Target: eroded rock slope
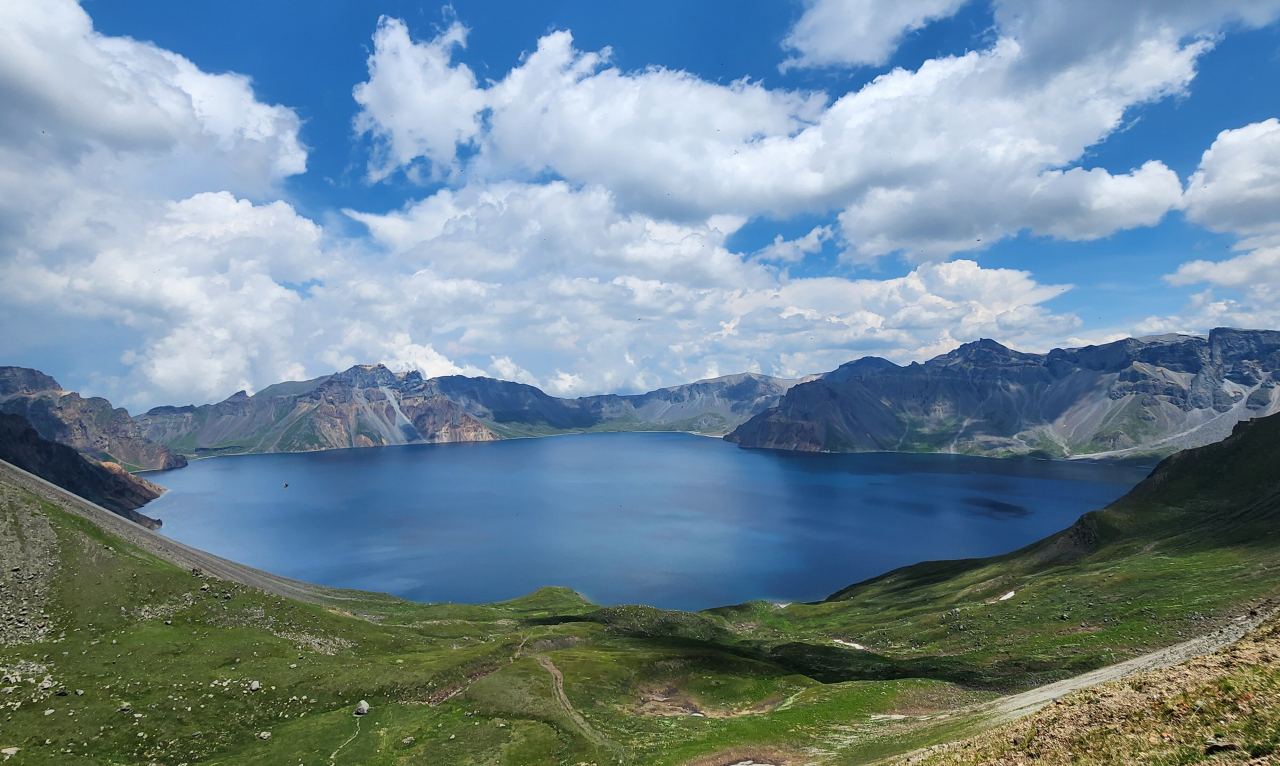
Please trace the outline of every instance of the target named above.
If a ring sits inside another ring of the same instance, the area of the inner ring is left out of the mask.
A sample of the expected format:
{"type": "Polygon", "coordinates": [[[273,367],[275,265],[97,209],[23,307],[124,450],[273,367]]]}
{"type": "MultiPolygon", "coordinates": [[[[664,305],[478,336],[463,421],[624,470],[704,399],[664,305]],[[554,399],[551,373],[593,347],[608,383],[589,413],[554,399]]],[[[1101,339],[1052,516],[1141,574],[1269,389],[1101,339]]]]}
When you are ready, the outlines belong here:
{"type": "Polygon", "coordinates": [[[810,451],[940,451],[1000,456],[1026,454],[1064,457],[1161,455],[1218,441],[1228,435],[1236,422],[1280,411],[1280,331],[1219,329],[1206,336],[1171,335],[1127,340],[1075,349],[1055,349],[1046,354],[1020,353],[988,339],[966,344],[951,353],[903,367],[875,357],[862,358],[788,391],[776,407],[757,416],[726,437],[744,447],[810,451]]]}

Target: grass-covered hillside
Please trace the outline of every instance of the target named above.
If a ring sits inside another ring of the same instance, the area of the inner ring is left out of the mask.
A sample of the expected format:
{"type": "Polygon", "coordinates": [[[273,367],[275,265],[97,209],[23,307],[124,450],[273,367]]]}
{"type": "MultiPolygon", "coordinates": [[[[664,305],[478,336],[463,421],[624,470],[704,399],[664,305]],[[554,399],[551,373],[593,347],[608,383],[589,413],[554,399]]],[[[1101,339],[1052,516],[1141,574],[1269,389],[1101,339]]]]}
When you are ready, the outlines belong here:
{"type": "Polygon", "coordinates": [[[641,607],[598,608],[565,589],[544,588],[516,601],[490,605],[416,604],[376,594],[330,590],[274,577],[183,547],[5,466],[0,467],[0,664],[7,679],[0,684],[0,752],[19,764],[595,764],[862,763],[970,734],[987,719],[980,702],[1219,629],[1259,609],[1280,583],[1276,524],[1280,455],[1280,418],[1244,426],[1231,441],[1172,458],[1126,498],[1046,541],[998,559],[920,564],[848,588],[822,604],[751,604],[694,614],[641,607]],[[371,705],[367,715],[354,715],[361,699],[371,705]]]}
{"type": "Polygon", "coordinates": [[[1127,764],[1245,763],[1258,766],[1280,763],[1280,623],[1274,620],[1232,646],[1173,667],[1156,669],[1063,697],[1036,714],[964,741],[942,745],[895,759],[895,765],[946,766],[981,764],[988,766],[1019,766],[1030,762],[1047,766],[1116,766],[1127,764]]]}

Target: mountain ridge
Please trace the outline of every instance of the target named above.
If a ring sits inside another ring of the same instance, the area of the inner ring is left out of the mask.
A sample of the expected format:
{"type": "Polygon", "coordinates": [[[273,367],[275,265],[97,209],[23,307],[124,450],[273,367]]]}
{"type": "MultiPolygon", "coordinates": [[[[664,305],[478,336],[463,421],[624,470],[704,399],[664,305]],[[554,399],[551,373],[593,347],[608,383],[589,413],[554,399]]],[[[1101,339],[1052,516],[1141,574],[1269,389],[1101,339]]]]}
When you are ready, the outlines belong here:
{"type": "Polygon", "coordinates": [[[163,522],[136,512],[139,508],[162,494],[164,489],[144,479],[131,475],[116,463],[100,462],[85,456],[68,446],[42,438],[26,419],[19,415],[0,413],[0,459],[95,503],[120,516],[150,529],[158,529],[163,522]]]}
{"type": "Polygon", "coordinates": [[[108,400],[98,397],[83,398],[76,392],[67,391],[52,377],[31,368],[0,367],[0,413],[22,416],[43,439],[66,445],[94,460],[118,464],[129,470],[152,470],[178,468],[187,464],[185,458],[144,437],[125,408],[114,408],[108,400]]]}
{"type": "Polygon", "coordinates": [[[775,407],[754,417],[725,437],[743,447],[805,451],[941,451],[996,456],[1093,457],[1155,457],[1224,439],[1236,422],[1280,411],[1280,398],[1274,392],[1280,377],[1280,331],[1216,328],[1207,336],[1171,335],[1131,338],[1094,346],[1052,350],[1045,354],[1019,352],[984,338],[924,362],[902,366],[874,357],[864,357],[788,391],[775,407]]]}
{"type": "MultiPolygon", "coordinates": [[[[428,763],[805,764],[819,751],[832,763],[873,763],[900,752],[913,764],[932,745],[955,740],[1093,683],[1156,663],[1169,664],[1227,643],[1266,617],[1280,585],[1280,477],[1280,415],[1240,424],[1229,441],[1172,457],[1128,496],[1091,515],[1093,532],[1067,546],[1069,557],[1040,555],[1073,533],[1058,533],[1020,551],[985,559],[921,563],[855,584],[822,602],[782,604],[759,601],[692,613],[633,606],[598,607],[565,586],[496,604],[417,604],[374,593],[323,588],[261,572],[172,542],[0,462],[0,553],[13,565],[0,592],[3,669],[13,694],[3,742],[20,758],[90,763],[311,763],[341,749],[349,761],[414,760],[428,763]]],[[[1230,744],[1237,761],[1278,747],[1275,622],[1266,645],[1225,659],[1230,673],[1199,682],[1151,686],[1147,677],[1110,690],[1133,701],[1123,718],[1100,716],[1099,736],[1127,736],[1142,749],[1196,762],[1230,744]]],[[[1029,745],[1045,756],[1044,732],[1029,726],[995,743],[996,753],[1029,745]]]]}
{"type": "Polygon", "coordinates": [[[984,338],[924,362],[899,365],[879,357],[861,357],[824,374],[793,380],[746,372],[636,394],[603,394],[570,399],[555,397],[534,386],[485,377],[445,376],[426,379],[417,371],[395,373],[383,365],[360,365],[309,380],[276,382],[251,395],[244,390],[213,404],[155,407],[135,417],[103,400],[63,391],[54,378],[26,368],[0,367],[0,411],[25,416],[44,438],[71,446],[89,457],[139,470],[181,467],[187,457],[500,439],[589,431],[677,431],[724,436],[742,447],[804,451],[942,451],[994,456],[1068,457],[1152,459],[1224,438],[1237,421],[1280,411],[1280,331],[1217,328],[1205,336],[1166,334],[1037,354],[1017,351],[984,338]]]}
{"type": "Polygon", "coordinates": [[[307,381],[276,383],[251,396],[242,391],[216,404],[156,407],[134,418],[145,438],[193,456],[250,452],[283,452],[414,443],[481,441],[597,430],[657,430],[707,432],[719,435],[775,403],[794,381],[749,373],[714,378],[633,395],[608,394],[570,399],[557,398],[527,384],[482,377],[447,376],[425,379],[416,371],[396,373],[380,365],[357,365],[341,372],[307,381]]]}

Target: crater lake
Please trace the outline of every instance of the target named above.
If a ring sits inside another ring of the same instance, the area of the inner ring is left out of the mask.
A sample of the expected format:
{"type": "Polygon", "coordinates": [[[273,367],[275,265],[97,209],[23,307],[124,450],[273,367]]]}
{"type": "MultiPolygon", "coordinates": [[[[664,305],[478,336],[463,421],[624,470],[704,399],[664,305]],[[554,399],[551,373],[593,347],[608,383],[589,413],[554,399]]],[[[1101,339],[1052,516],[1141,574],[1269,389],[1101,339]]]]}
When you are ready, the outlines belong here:
{"type": "Polygon", "coordinates": [[[221,457],[195,461],[185,468],[146,475],[170,490],[142,510],[165,521],[161,533],[184,543],[276,574],[325,585],[379,591],[418,601],[492,602],[517,597],[545,585],[566,585],[602,605],[630,603],[694,610],[760,599],[782,602],[821,599],[852,583],[918,561],[983,556],[1011,551],[1070,525],[1082,514],[1117,499],[1145,476],[1148,470],[1104,464],[901,453],[805,454],[743,450],[721,440],[676,433],[606,433],[503,441],[221,457]]]}

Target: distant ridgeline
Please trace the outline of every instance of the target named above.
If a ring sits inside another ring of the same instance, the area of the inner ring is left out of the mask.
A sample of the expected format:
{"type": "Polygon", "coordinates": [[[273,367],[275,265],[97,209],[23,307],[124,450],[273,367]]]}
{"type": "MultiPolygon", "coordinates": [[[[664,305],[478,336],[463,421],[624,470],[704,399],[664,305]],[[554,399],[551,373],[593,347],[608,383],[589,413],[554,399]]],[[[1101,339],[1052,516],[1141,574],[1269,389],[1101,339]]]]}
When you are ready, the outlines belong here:
{"type": "Polygon", "coordinates": [[[1205,336],[1170,335],[1133,339],[1075,349],[1055,349],[1046,354],[1019,353],[987,339],[974,342],[931,360],[902,367],[880,358],[865,357],[789,390],[776,406],[752,418],[726,437],[743,447],[809,451],[937,451],[999,456],[1026,455],[1149,458],[1216,442],[1229,435],[1236,423],[1280,411],[1280,331],[1219,329],[1205,336]]]}
{"type": "Polygon", "coordinates": [[[44,439],[65,444],[96,460],[118,463],[130,470],[181,467],[185,456],[302,451],[415,443],[478,441],[588,431],[676,431],[721,435],[743,447],[809,451],[938,451],[988,455],[1151,457],[1218,441],[1239,421],[1280,411],[1275,389],[1280,371],[1280,332],[1218,329],[1207,337],[1170,335],[1036,354],[1019,353],[987,339],[971,343],[929,361],[903,367],[869,356],[821,376],[798,381],[753,374],[732,375],[635,395],[605,395],[567,399],[553,397],[533,386],[481,377],[447,376],[425,380],[418,372],[394,373],[382,365],[360,366],[312,380],[274,384],[251,396],[242,391],[217,404],[157,407],[135,418],[104,400],[66,392],[51,377],[30,369],[0,366],[0,411],[24,416],[44,439]]]}
{"type": "Polygon", "coordinates": [[[476,441],[588,431],[664,430],[722,435],[775,404],[795,381],[750,374],[728,376],[636,395],[607,395],[568,399],[555,398],[530,385],[479,377],[452,376],[424,379],[418,372],[394,373],[382,365],[353,367],[343,372],[307,381],[274,384],[251,396],[242,391],[217,405],[158,407],[133,419],[144,436],[179,453],[196,456],[238,453],[287,452],[414,443],[476,441]]]}

